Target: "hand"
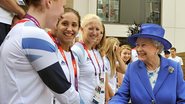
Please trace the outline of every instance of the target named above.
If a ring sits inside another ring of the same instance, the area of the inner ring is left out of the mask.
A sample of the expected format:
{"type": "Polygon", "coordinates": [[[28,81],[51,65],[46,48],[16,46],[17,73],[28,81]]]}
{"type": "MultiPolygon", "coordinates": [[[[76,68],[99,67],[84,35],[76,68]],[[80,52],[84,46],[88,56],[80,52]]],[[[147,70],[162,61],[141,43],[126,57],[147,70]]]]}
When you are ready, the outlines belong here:
{"type": "Polygon", "coordinates": [[[25,10],[21,8],[20,8],[17,14],[17,17],[20,19],[24,18],[24,17],[26,14],[25,10]]]}
{"type": "Polygon", "coordinates": [[[117,57],[121,57],[121,48],[119,46],[115,46],[116,57],[119,58],[117,57]]]}

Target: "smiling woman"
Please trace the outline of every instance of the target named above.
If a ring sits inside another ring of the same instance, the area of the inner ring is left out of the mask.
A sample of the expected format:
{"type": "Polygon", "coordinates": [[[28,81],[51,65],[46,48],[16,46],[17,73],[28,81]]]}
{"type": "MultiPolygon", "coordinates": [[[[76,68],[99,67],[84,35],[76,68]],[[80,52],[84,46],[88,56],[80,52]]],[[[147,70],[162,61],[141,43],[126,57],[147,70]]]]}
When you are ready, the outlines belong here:
{"type": "Polygon", "coordinates": [[[25,0],[28,6],[28,10],[25,18],[21,20],[11,29],[2,45],[1,44],[0,55],[0,104],[51,104],[52,99],[53,95],[57,98],[60,103],[65,104],[80,104],[80,99],[79,94],[71,84],[68,80],[68,77],[66,77],[64,68],[61,65],[61,59],[57,56],[61,56],[60,52],[56,51],[58,50],[55,44],[48,35],[43,28],[51,28],[51,29],[55,28],[57,21],[60,17],[64,10],[63,6],[65,5],[65,0],[25,0]]]}
{"type": "Polygon", "coordinates": [[[95,90],[98,86],[100,75],[102,69],[100,65],[99,66],[99,61],[95,59],[97,58],[92,48],[97,43],[97,39],[98,39],[101,33],[103,28],[102,26],[103,26],[100,19],[97,15],[93,14],[88,14],[83,18],[81,26],[82,40],[83,41],[75,43],[72,47],[72,50],[74,53],[78,58],[79,72],[80,72],[79,79],[79,92],[82,97],[82,99],[85,103],[86,104],[92,104],[94,94],[95,96],[95,90]]]}
{"type": "MultiPolygon", "coordinates": [[[[57,46],[59,51],[62,54],[60,55],[59,55],[61,66],[63,69],[67,69],[69,70],[64,70],[65,76],[66,76],[68,81],[75,87],[76,91],[78,91],[78,86],[79,68],[77,63],[77,59],[75,58],[73,53],[70,48],[73,44],[73,42],[75,38],[78,33],[80,26],[80,18],[79,13],[75,10],[71,8],[65,8],[64,10],[64,14],[61,16],[63,17],[58,20],[55,30],[54,28],[51,33],[49,31],[50,38],[51,36],[53,40],[57,46]]],[[[66,97],[62,98],[65,99],[65,98],[66,97]]],[[[64,101],[66,100],[62,100],[64,101]]],[[[62,102],[64,103],[66,102],[62,102]]]]}
{"type": "Polygon", "coordinates": [[[55,32],[53,33],[56,37],[58,41],[59,39],[59,43],[62,48],[66,51],[69,51],[70,48],[73,44],[74,39],[78,33],[79,31],[81,19],[79,13],[73,9],[69,8],[65,8],[64,12],[65,10],[65,12],[62,16],[61,20],[60,18],[58,22],[55,30],[52,30],[55,32]]]}
{"type": "Polygon", "coordinates": [[[154,103],[161,104],[168,104],[185,103],[185,83],[183,77],[182,69],[179,63],[177,63],[169,59],[167,59],[161,56],[160,53],[163,49],[168,50],[172,46],[170,42],[168,40],[164,39],[164,35],[165,31],[160,25],[154,24],[142,24],[138,33],[132,34],[132,35],[128,37],[128,40],[131,44],[136,46],[136,50],[138,54],[138,60],[129,64],[122,84],[120,88],[113,98],[109,101],[109,104],[127,104],[130,98],[132,104],[156,104],[154,103]]]}

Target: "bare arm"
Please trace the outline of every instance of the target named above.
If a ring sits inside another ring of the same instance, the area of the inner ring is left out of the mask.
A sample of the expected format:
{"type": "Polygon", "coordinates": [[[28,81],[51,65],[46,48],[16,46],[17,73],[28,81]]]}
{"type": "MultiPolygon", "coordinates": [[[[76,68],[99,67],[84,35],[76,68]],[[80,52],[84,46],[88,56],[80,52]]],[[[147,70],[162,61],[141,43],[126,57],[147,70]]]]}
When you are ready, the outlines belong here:
{"type": "Polygon", "coordinates": [[[23,18],[24,14],[25,16],[25,11],[17,4],[16,0],[0,0],[0,6],[5,9],[9,11],[10,12],[16,13],[17,14],[19,18],[23,18]]]}
{"type": "Polygon", "coordinates": [[[120,52],[121,54],[120,50],[121,52],[120,47],[116,47],[116,54],[117,60],[119,63],[116,68],[116,71],[120,73],[124,74],[126,69],[126,65],[122,59],[121,58],[120,52]]]}
{"type": "Polygon", "coordinates": [[[123,74],[118,72],[117,73],[117,79],[118,77],[117,82],[118,87],[120,87],[122,83],[123,79],[123,74]]]}
{"type": "Polygon", "coordinates": [[[108,82],[108,74],[106,73],[105,86],[105,97],[107,104],[109,100],[109,99],[114,96],[114,94],[108,82]]]}

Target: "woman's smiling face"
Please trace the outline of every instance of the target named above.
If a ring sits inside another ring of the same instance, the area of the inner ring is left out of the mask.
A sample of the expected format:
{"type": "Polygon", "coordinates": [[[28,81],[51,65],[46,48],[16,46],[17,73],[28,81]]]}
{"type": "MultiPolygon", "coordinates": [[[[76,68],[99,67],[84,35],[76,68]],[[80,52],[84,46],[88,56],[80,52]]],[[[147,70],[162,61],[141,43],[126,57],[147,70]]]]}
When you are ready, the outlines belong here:
{"type": "Polygon", "coordinates": [[[78,33],[79,29],[79,22],[78,24],[79,18],[72,12],[68,12],[64,14],[63,13],[62,18],[59,22],[57,26],[57,38],[59,38],[62,43],[69,43],[73,42],[74,39],[78,33]]]}
{"type": "Polygon", "coordinates": [[[138,55],[138,59],[144,61],[144,62],[147,61],[151,60],[153,57],[156,57],[158,50],[158,49],[153,42],[152,39],[146,38],[138,38],[136,42],[136,50],[138,55]]]}
{"type": "Polygon", "coordinates": [[[88,43],[93,44],[95,44],[97,40],[97,39],[99,36],[101,32],[102,24],[101,26],[100,22],[95,19],[94,20],[90,20],[92,21],[90,22],[84,27],[83,28],[82,30],[83,38],[84,41],[88,41],[88,43]]]}

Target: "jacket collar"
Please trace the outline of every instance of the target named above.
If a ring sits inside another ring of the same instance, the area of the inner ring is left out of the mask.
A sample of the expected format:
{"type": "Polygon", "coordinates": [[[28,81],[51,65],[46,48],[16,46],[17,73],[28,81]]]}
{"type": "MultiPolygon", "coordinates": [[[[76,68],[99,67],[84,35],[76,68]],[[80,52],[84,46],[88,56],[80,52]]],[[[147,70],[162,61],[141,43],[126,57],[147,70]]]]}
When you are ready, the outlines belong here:
{"type": "Polygon", "coordinates": [[[155,85],[153,90],[154,94],[155,95],[156,95],[160,88],[167,78],[170,73],[169,70],[170,65],[168,59],[167,59],[163,57],[161,57],[160,69],[158,75],[157,81],[155,85]]]}
{"type": "Polygon", "coordinates": [[[168,67],[169,69],[169,64],[167,59],[166,59],[161,56],[160,57],[160,68],[156,84],[155,85],[153,91],[147,74],[147,69],[144,63],[145,62],[140,61],[138,62],[139,70],[137,70],[138,75],[141,81],[148,93],[151,97],[153,99],[155,99],[154,95],[156,95],[156,94],[159,90],[165,80],[169,74],[168,67]]]}

